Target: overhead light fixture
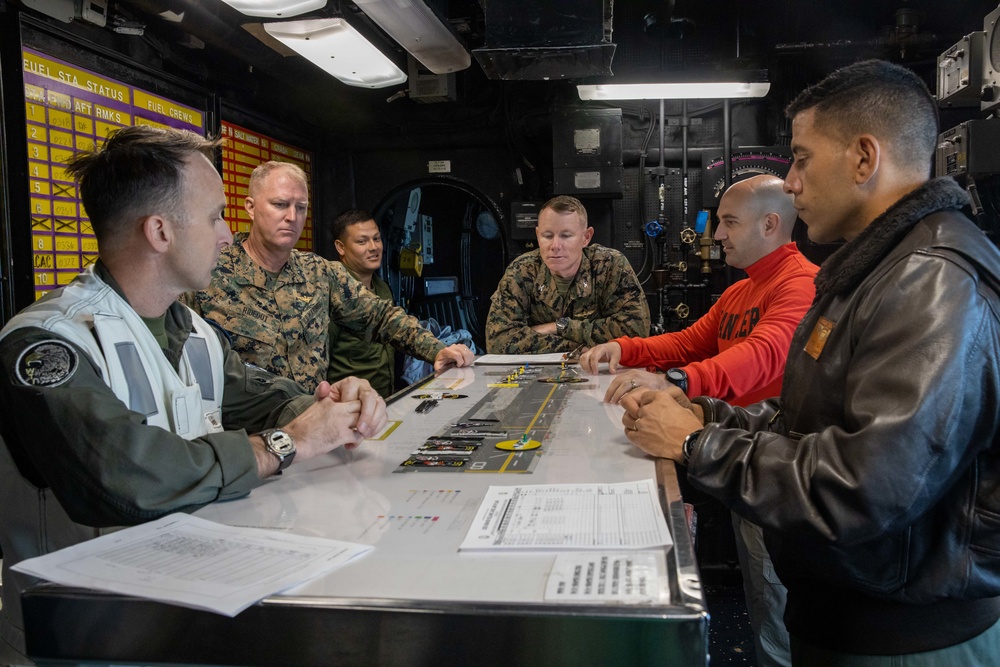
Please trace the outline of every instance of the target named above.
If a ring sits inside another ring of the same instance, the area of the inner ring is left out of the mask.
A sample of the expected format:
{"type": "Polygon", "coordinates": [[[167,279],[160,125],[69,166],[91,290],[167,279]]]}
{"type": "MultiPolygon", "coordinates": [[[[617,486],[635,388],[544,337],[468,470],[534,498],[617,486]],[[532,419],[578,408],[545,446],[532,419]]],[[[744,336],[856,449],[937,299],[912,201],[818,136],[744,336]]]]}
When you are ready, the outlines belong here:
{"type": "Polygon", "coordinates": [[[723,82],[659,83],[612,84],[582,85],[577,86],[580,99],[585,100],[673,99],[711,99],[734,98],[755,98],[764,97],[769,91],[770,83],[766,82],[749,83],[735,81],[723,82]]]}
{"type": "Polygon", "coordinates": [[[263,24],[266,32],[345,84],[356,87],[381,88],[403,83],[408,78],[402,71],[343,19],[331,18],[263,24]]]}
{"type": "Polygon", "coordinates": [[[292,17],[323,8],[328,0],[222,0],[227,4],[243,14],[250,16],[274,18],[285,18],[292,17]]]}
{"type": "Polygon", "coordinates": [[[436,74],[445,74],[469,68],[471,62],[471,56],[446,25],[422,0],[353,0],[358,7],[427,69],[436,74]]]}

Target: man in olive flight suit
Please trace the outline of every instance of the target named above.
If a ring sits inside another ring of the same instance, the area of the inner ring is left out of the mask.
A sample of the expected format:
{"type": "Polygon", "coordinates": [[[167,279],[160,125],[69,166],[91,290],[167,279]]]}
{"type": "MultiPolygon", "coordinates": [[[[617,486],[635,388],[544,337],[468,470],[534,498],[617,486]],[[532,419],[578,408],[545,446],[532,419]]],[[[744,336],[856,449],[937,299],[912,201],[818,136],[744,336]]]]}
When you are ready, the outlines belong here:
{"type": "Polygon", "coordinates": [[[10,569],[20,561],[94,538],[105,528],[138,524],[180,511],[190,512],[213,501],[240,497],[293,462],[324,454],[341,445],[352,447],[381,430],[386,422],[385,403],[366,382],[352,377],[333,386],[323,381],[311,396],[291,381],[242,364],[222,333],[176,300],[179,294],[208,285],[218,254],[233,239],[223,213],[226,204],[222,181],[211,160],[218,143],[186,131],[136,126],[113,133],[97,153],[75,156],[66,170],[79,180],[81,197],[97,237],[100,259],[71,282],[23,310],[0,331],[0,480],[0,542],[3,552],[3,602],[0,617],[0,664],[27,664],[20,593],[36,580],[10,569]]]}

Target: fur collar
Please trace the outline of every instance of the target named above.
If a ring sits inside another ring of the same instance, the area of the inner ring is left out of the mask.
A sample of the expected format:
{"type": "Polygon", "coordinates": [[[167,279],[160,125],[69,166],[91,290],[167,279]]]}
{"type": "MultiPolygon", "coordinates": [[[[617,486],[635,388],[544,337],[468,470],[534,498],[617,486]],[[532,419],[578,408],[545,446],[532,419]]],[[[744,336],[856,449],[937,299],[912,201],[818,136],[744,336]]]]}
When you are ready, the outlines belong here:
{"type": "Polygon", "coordinates": [[[855,238],[841,247],[824,262],[815,279],[818,296],[828,294],[842,294],[853,290],[902,239],[921,219],[934,212],[946,209],[958,209],[968,204],[968,195],[951,177],[944,177],[931,180],[902,198],[876,219],[855,238]]]}

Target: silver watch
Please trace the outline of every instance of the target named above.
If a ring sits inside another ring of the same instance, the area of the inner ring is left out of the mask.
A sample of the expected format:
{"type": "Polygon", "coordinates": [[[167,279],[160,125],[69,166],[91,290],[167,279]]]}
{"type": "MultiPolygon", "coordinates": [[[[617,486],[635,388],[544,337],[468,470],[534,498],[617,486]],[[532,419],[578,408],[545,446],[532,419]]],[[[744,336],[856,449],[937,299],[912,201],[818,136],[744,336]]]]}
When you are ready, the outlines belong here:
{"type": "Polygon", "coordinates": [[[293,439],[289,434],[282,430],[278,429],[269,429],[260,434],[264,441],[267,451],[276,456],[279,462],[278,473],[287,468],[292,462],[296,453],[296,447],[293,439]]]}

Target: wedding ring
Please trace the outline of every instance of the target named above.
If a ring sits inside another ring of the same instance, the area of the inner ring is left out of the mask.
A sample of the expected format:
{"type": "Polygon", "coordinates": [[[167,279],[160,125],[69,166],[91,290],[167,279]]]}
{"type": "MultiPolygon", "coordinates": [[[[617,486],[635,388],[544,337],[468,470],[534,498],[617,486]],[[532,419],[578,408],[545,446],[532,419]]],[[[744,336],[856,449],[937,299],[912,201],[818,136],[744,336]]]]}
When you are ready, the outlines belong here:
{"type": "Polygon", "coordinates": [[[636,418],[633,424],[632,430],[635,431],[639,431],[639,425],[638,427],[639,422],[639,418],[636,418]]]}
{"type": "Polygon", "coordinates": [[[634,379],[630,379],[630,383],[632,391],[638,387],[638,385],[634,379]]]}

